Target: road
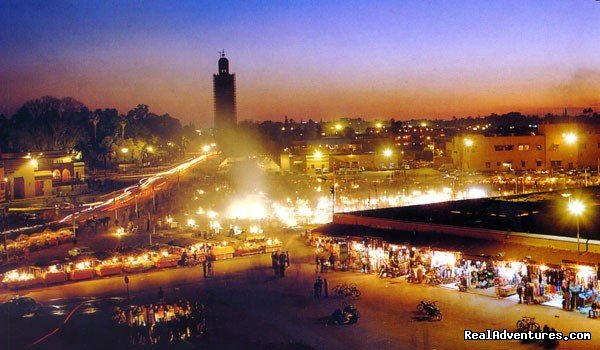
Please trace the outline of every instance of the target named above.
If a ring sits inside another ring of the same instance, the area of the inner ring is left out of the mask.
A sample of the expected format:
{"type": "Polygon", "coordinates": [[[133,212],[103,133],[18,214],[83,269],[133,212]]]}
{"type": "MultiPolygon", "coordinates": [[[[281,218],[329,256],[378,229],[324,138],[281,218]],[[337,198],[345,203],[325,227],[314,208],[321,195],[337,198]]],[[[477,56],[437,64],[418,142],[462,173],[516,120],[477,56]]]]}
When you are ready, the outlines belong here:
{"type": "Polygon", "coordinates": [[[200,155],[185,161],[172,168],[141,179],[138,184],[127,187],[112,194],[105,195],[102,201],[81,211],[70,214],[58,221],[61,223],[72,222],[74,215],[76,220],[82,221],[86,218],[94,215],[98,215],[101,211],[110,211],[128,204],[138,196],[142,198],[146,196],[152,196],[154,191],[164,186],[168,180],[173,180],[172,176],[178,176],[189,168],[212,157],[216,156],[216,152],[204,155],[200,155]]]}
{"type": "MultiPolygon", "coordinates": [[[[270,256],[262,255],[215,262],[215,278],[203,279],[200,268],[180,268],[130,275],[130,291],[134,303],[154,302],[159,287],[163,287],[167,301],[199,298],[207,305],[209,334],[204,338],[181,344],[181,348],[206,347],[217,349],[313,348],[318,349],[453,349],[474,348],[497,349],[538,349],[536,344],[522,344],[517,341],[474,341],[467,343],[463,340],[464,330],[507,329],[512,330],[516,321],[523,315],[534,316],[540,324],[548,324],[563,332],[578,331],[592,331],[592,341],[564,342],[560,344],[560,349],[596,348],[600,346],[600,334],[597,330],[598,320],[589,319],[583,315],[543,306],[516,304],[512,301],[436,287],[408,284],[402,279],[380,279],[375,276],[351,272],[333,272],[322,275],[328,279],[330,287],[342,282],[355,282],[362,292],[362,298],[353,301],[360,311],[361,318],[357,325],[333,327],[324,325],[320,320],[345,302],[338,299],[316,299],[312,297],[312,284],[316,276],[312,248],[304,246],[297,236],[287,238],[286,247],[291,253],[291,265],[284,278],[275,278],[270,267],[270,256]],[[423,299],[437,300],[445,318],[440,322],[421,321],[415,312],[417,303],[423,299]],[[307,347],[291,347],[289,343],[303,344],[307,347]]],[[[18,331],[11,334],[10,344],[23,346],[32,342],[58,327],[59,331],[45,339],[38,347],[54,349],[104,348],[116,342],[126,342],[126,339],[115,339],[108,322],[113,302],[110,298],[127,296],[122,276],[30,290],[23,294],[33,297],[50,309],[65,310],[61,313],[18,320],[18,331]],[[69,322],[63,323],[66,314],[83,300],[87,300],[86,304],[75,312],[69,322]]]]}

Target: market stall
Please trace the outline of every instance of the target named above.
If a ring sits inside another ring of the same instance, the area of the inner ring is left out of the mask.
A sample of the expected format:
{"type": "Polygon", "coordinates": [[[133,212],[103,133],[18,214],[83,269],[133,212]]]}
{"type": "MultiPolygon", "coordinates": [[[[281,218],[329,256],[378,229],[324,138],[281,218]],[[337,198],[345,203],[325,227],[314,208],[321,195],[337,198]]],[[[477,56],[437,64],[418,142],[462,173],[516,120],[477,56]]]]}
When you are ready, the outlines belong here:
{"type": "Polygon", "coordinates": [[[213,246],[211,247],[210,256],[213,260],[221,260],[233,258],[235,251],[233,246],[229,245],[228,244],[228,243],[224,241],[219,245],[213,246]]]}
{"type": "Polygon", "coordinates": [[[151,254],[153,255],[152,259],[154,263],[157,268],[162,268],[173,267],[177,266],[181,259],[181,255],[175,252],[164,249],[157,253],[151,254]]]}
{"type": "Polygon", "coordinates": [[[65,270],[64,265],[60,264],[53,264],[42,269],[42,276],[44,283],[49,284],[60,283],[65,282],[69,279],[65,270]]]}
{"type": "Polygon", "coordinates": [[[264,252],[266,253],[270,253],[275,252],[281,250],[282,246],[282,244],[278,239],[274,239],[268,238],[264,243],[264,252]]]}
{"type": "Polygon", "coordinates": [[[68,273],[70,280],[74,281],[90,279],[95,277],[95,271],[94,269],[95,261],[90,259],[86,259],[75,262],[68,264],[66,270],[68,273]]]}
{"type": "Polygon", "coordinates": [[[188,259],[194,264],[200,263],[206,260],[206,254],[207,248],[206,243],[196,243],[186,248],[187,258],[188,259]]]}
{"type": "Polygon", "coordinates": [[[31,287],[43,283],[43,279],[40,272],[41,269],[30,266],[20,268],[18,269],[12,270],[6,273],[3,278],[2,283],[6,288],[13,289],[17,289],[31,287]]]}
{"type": "Polygon", "coordinates": [[[107,276],[120,274],[123,270],[123,263],[120,258],[116,256],[109,259],[103,260],[98,264],[95,267],[96,274],[99,276],[107,276]]]}
{"type": "Polygon", "coordinates": [[[134,273],[139,272],[146,271],[154,267],[155,265],[154,261],[150,259],[150,253],[143,251],[132,251],[134,252],[129,252],[123,260],[122,266],[122,270],[127,273],[134,273]]]}

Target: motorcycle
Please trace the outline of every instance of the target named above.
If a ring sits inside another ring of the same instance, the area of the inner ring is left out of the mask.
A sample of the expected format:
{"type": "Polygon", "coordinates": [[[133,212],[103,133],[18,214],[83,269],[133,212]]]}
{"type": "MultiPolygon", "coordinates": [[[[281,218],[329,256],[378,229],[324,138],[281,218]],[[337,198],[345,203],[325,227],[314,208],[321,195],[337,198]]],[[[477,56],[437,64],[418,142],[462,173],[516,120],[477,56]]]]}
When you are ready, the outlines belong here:
{"type": "Polygon", "coordinates": [[[338,307],[326,321],[326,325],[349,325],[357,323],[360,316],[358,311],[354,305],[350,304],[341,309],[338,307]]]}
{"type": "Polygon", "coordinates": [[[442,319],[442,315],[441,311],[438,306],[437,306],[435,301],[429,302],[431,301],[421,301],[417,306],[417,310],[421,312],[425,312],[430,320],[441,321],[442,319]]]}
{"type": "Polygon", "coordinates": [[[430,308],[434,308],[438,306],[436,306],[436,301],[430,301],[422,300],[417,306],[417,310],[421,312],[422,312],[430,308]]]}
{"type": "MultiPolygon", "coordinates": [[[[559,340],[555,339],[549,339],[551,338],[547,335],[541,340],[539,340],[539,344],[545,348],[549,349],[557,347],[559,344],[559,340]]],[[[544,325],[543,329],[540,331],[543,333],[555,333],[559,332],[553,327],[551,329],[548,325],[544,325]]]]}

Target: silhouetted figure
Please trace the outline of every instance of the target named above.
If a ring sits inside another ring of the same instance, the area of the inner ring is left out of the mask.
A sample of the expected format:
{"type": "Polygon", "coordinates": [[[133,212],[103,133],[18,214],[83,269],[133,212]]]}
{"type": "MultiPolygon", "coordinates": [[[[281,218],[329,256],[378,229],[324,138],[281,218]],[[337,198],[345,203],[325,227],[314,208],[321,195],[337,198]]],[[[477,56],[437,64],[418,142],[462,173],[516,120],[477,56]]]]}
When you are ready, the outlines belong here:
{"type": "Polygon", "coordinates": [[[322,293],[323,281],[320,276],[318,276],[314,284],[314,294],[316,298],[320,298],[322,293]]]}
{"type": "Polygon", "coordinates": [[[164,292],[162,288],[163,287],[159,287],[158,296],[159,302],[164,302],[164,292]]]}

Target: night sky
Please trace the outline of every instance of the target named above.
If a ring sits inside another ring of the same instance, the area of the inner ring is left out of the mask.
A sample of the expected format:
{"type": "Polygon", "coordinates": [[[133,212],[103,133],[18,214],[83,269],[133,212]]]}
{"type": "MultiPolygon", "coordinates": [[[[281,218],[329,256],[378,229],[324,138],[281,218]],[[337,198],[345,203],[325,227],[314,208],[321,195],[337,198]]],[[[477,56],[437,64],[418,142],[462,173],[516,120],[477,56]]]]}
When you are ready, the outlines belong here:
{"type": "Polygon", "coordinates": [[[10,114],[26,100],[46,95],[74,97],[92,108],[116,107],[123,113],[139,103],[146,103],[157,113],[169,113],[185,122],[193,121],[198,125],[211,125],[213,116],[212,74],[217,72],[218,50],[225,49],[232,71],[237,74],[238,120],[283,119],[284,114],[296,119],[307,118],[327,120],[343,116],[405,119],[422,116],[443,118],[515,111],[534,113],[590,107],[600,111],[600,2],[591,0],[566,1],[317,1],[43,1],[1,0],[0,8],[0,112],[10,114]]]}

